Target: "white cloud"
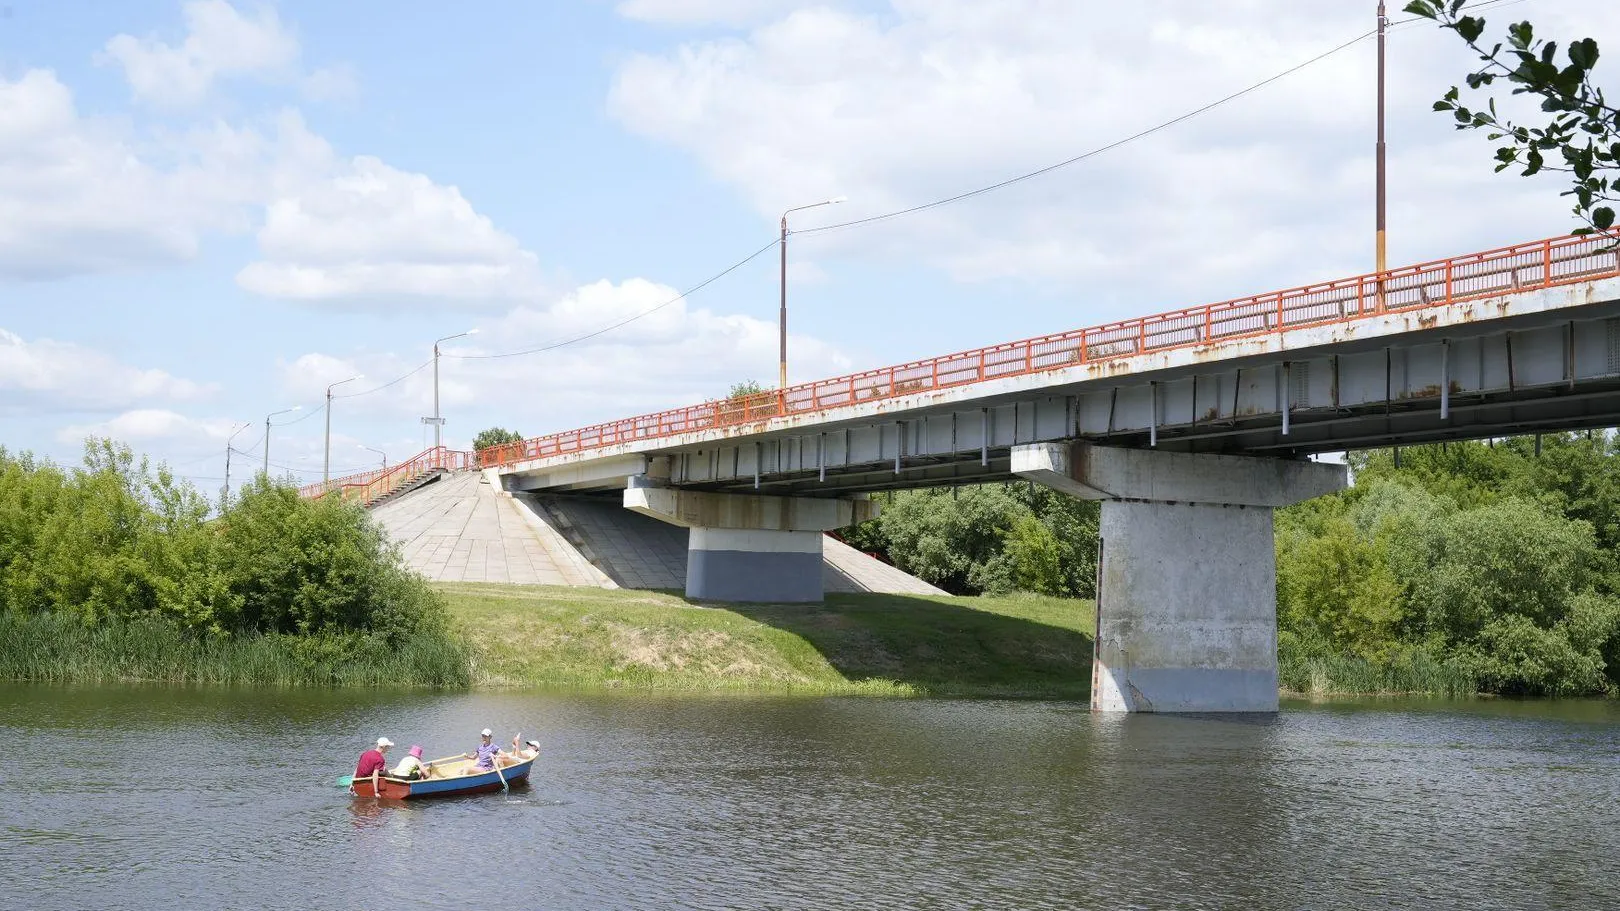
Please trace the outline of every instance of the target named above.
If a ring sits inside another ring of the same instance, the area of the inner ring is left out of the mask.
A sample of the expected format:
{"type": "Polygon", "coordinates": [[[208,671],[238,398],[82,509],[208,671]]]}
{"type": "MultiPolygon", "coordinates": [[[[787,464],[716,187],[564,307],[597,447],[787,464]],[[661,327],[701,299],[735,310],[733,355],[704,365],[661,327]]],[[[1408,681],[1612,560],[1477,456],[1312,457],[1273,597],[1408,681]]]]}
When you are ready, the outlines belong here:
{"type": "MultiPolygon", "coordinates": [[[[1321,0],[1300,4],[1179,2],[1099,8],[1067,1],[892,0],[888,11],[867,15],[821,7],[797,8],[743,34],[687,43],[660,53],[632,55],[618,69],[608,105],[630,129],[688,151],[773,221],[788,206],[834,194],[848,195],[848,205],[795,215],[797,230],[903,208],[997,182],[1127,137],[1301,62],[1370,28],[1369,9],[1321,0]]],[[[794,243],[817,258],[837,254],[925,260],[962,281],[1015,278],[1092,290],[1110,286],[1182,302],[1368,269],[1371,263],[1373,44],[1364,42],[1204,115],[1072,166],[971,200],[849,231],[799,234],[794,243]]],[[[1570,226],[1556,181],[1534,183],[1492,173],[1489,144],[1477,135],[1457,135],[1430,107],[1434,99],[1471,68],[1469,54],[1454,37],[1425,24],[1398,29],[1390,38],[1391,255],[1395,263],[1557,232],[1570,226]]],[[[1620,31],[1620,7],[1581,4],[1538,10],[1537,25],[1550,33],[1612,35],[1620,31]]]]}
{"type": "Polygon", "coordinates": [[[291,112],[276,116],[267,133],[220,123],[140,138],[121,122],[81,116],[70,91],[51,71],[35,69],[11,81],[0,77],[0,278],[38,280],[188,261],[196,256],[203,237],[210,232],[238,233],[251,228],[253,208],[282,188],[308,179],[302,175],[330,165],[331,151],[291,112]]]}
{"type": "Polygon", "coordinates": [[[106,42],[105,56],[122,67],[135,98],[154,104],[177,107],[194,104],[206,98],[217,79],[254,75],[277,80],[295,79],[300,47],[295,36],[283,27],[274,9],[264,6],[252,17],[245,16],[224,0],[194,0],[182,8],[188,31],[180,45],[171,45],[155,37],[139,38],[123,33],[106,42]]]}
{"type": "Polygon", "coordinates": [[[228,421],[192,418],[169,410],[157,409],[138,409],[125,412],[105,421],[64,427],[57,434],[59,442],[70,443],[90,438],[106,437],[137,446],[155,443],[189,446],[213,442],[223,443],[241,424],[228,421]]]}
{"type": "Polygon", "coordinates": [[[624,0],[615,8],[619,15],[628,19],[670,25],[696,25],[717,24],[731,26],[747,25],[767,19],[796,5],[796,0],[624,0]]]}
{"type": "MultiPolygon", "coordinates": [[[[447,415],[482,415],[492,422],[531,421],[520,429],[527,433],[539,433],[722,397],[735,382],[751,379],[775,386],[778,340],[775,322],[701,309],[688,309],[682,300],[613,332],[559,349],[516,357],[483,359],[462,357],[534,348],[590,331],[656,307],[678,294],[674,288],[638,278],[618,283],[599,281],[576,289],[544,306],[519,306],[483,328],[481,333],[442,346],[440,387],[441,408],[447,415]]],[[[337,391],[366,392],[421,365],[429,353],[390,353],[357,354],[341,357],[313,352],[280,367],[282,394],[299,401],[320,401],[327,382],[363,371],[368,379],[337,391]]],[[[379,392],[337,401],[335,419],[348,426],[344,415],[411,421],[432,413],[433,373],[426,368],[379,392]]],[[[820,340],[796,334],[789,337],[792,379],[833,375],[853,369],[850,356],[820,340]]],[[[468,438],[475,429],[456,425],[468,438]]]]}
{"type": "Polygon", "coordinates": [[[48,70],[29,70],[14,82],[0,78],[0,277],[50,278],[72,273],[110,270],[146,261],[189,259],[197,250],[197,212],[183,200],[169,200],[170,177],[143,162],[128,142],[111,126],[79,118],[70,91],[48,70]]]}
{"type": "Polygon", "coordinates": [[[113,409],[150,401],[194,401],[215,393],[214,387],[176,377],[162,370],[137,368],[124,364],[102,352],[74,344],[44,339],[30,341],[0,328],[0,399],[8,402],[5,410],[50,412],[113,409]]]}
{"type": "Polygon", "coordinates": [[[247,265],[236,277],[240,286],[264,296],[312,300],[388,295],[474,303],[495,299],[532,297],[542,289],[537,258],[474,209],[455,187],[437,184],[422,174],[402,172],[372,157],[359,156],[341,168],[335,176],[305,185],[295,193],[272,200],[258,238],[265,260],[247,265]]]}
{"type": "Polygon", "coordinates": [[[142,137],[121,123],[82,117],[69,90],[50,70],[29,70],[13,82],[0,78],[0,278],[39,280],[184,262],[196,257],[205,235],[251,231],[260,211],[264,213],[258,237],[265,259],[248,265],[237,277],[242,287],[261,295],[306,300],[400,296],[474,303],[497,299],[531,299],[542,289],[537,258],[477,212],[455,187],[437,184],[424,175],[400,171],[371,156],[342,159],[291,110],[277,114],[261,129],[217,123],[142,137]]]}
{"type": "Polygon", "coordinates": [[[345,63],[316,69],[300,79],[300,87],[304,96],[312,101],[323,102],[352,102],[359,96],[359,81],[355,69],[345,63]]]}

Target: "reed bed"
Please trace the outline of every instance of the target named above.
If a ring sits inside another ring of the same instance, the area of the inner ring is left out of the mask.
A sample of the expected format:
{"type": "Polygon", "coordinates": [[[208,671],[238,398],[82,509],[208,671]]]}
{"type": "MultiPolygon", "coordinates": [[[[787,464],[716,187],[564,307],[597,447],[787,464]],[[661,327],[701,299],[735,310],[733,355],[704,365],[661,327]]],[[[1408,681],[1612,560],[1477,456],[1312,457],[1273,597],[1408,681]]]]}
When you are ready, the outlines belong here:
{"type": "Polygon", "coordinates": [[[1279,657],[1279,682],[1284,691],[1315,696],[1342,695],[1421,695],[1454,698],[1477,696],[1478,686],[1472,675],[1452,665],[1438,661],[1426,653],[1417,651],[1376,662],[1358,657],[1339,655],[1300,655],[1285,647],[1279,657]]]}
{"type": "Polygon", "coordinates": [[[108,620],[89,627],[79,618],[52,614],[27,615],[0,612],[0,679],[90,683],[153,682],[296,687],[338,687],[412,684],[435,687],[468,687],[472,681],[468,647],[452,636],[423,632],[400,639],[359,633],[303,636],[272,634],[221,635],[196,633],[157,619],[108,620]]]}

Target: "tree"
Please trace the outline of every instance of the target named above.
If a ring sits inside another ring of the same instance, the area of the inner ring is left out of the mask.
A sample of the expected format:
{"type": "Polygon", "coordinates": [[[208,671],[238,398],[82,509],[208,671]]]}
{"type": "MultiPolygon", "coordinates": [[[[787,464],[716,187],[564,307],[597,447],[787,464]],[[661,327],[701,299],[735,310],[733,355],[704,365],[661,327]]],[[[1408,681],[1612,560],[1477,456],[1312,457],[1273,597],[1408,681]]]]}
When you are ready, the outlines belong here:
{"type": "Polygon", "coordinates": [[[443,628],[443,608],[436,594],[406,568],[398,550],[360,507],[335,497],[302,499],[294,488],[260,477],[247,485],[223,513],[210,521],[207,499],[163,468],[154,470],[127,447],[105,440],[90,440],[82,466],[68,471],[0,450],[0,610],[30,615],[47,613],[76,618],[89,627],[110,620],[153,620],[207,633],[364,633],[398,641],[420,631],[443,628]]]}
{"type": "Polygon", "coordinates": [[[520,433],[500,427],[493,427],[476,434],[473,444],[475,450],[481,450],[491,447],[511,443],[519,442],[523,439],[520,433]]]}
{"type": "Polygon", "coordinates": [[[1562,195],[1574,197],[1573,213],[1586,223],[1576,234],[1608,229],[1616,222],[1612,203],[1620,201],[1620,110],[1607,103],[1602,90],[1591,78],[1600,54],[1596,41],[1586,37],[1566,46],[1567,65],[1558,63],[1558,43],[1536,37],[1530,21],[1509,25],[1505,45],[1497,41],[1487,51],[1480,41],[1487,25],[1484,18],[1460,14],[1467,0],[1414,0],[1404,9],[1456,33],[1478,55],[1482,65],[1465,78],[1469,91],[1480,91],[1503,79],[1513,87],[1510,93],[1540,100],[1540,110],[1550,116],[1542,126],[1527,126],[1498,111],[1496,97],[1489,97],[1483,109],[1462,104],[1460,89],[1454,85],[1434,106],[1435,111],[1451,113],[1458,129],[1484,129],[1492,141],[1506,140],[1496,151],[1497,171],[1522,165],[1521,176],[1532,176],[1544,170],[1570,174],[1571,185],[1562,195]]]}
{"type": "Polygon", "coordinates": [[[732,385],[727,395],[727,399],[738,399],[760,394],[769,391],[756,380],[750,379],[732,385]]]}
{"type": "Polygon", "coordinates": [[[1042,486],[1019,482],[912,490],[892,494],[878,518],[846,530],[843,537],[860,550],[885,552],[894,565],[956,594],[1002,593],[1017,590],[1064,597],[1092,598],[1095,587],[1099,503],[1076,499],[1042,486]]]}

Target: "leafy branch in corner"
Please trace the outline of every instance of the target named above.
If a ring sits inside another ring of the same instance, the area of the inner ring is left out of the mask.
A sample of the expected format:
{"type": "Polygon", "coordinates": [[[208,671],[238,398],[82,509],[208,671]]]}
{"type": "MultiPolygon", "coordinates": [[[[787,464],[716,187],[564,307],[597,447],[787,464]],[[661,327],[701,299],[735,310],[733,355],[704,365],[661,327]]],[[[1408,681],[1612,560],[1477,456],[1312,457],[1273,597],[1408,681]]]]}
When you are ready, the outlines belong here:
{"type": "Polygon", "coordinates": [[[1522,166],[1521,176],[1531,176],[1545,170],[1570,174],[1571,187],[1560,195],[1574,196],[1573,213],[1586,224],[1572,233],[1587,234],[1612,228],[1616,219],[1612,203],[1620,202],[1620,111],[1606,103],[1602,90],[1591,77],[1599,58],[1598,42],[1588,37],[1570,43],[1566,49],[1567,64],[1558,62],[1558,43],[1537,38],[1529,21],[1509,25],[1506,43],[1497,42],[1488,50],[1479,42],[1487,27],[1484,18],[1461,14],[1467,0],[1414,0],[1405,7],[1406,12],[1437,22],[1443,28],[1456,32],[1478,56],[1483,65],[1465,78],[1468,89],[1479,92],[1502,79],[1513,86],[1511,94],[1539,97],[1542,111],[1550,115],[1543,126],[1526,126],[1498,113],[1495,97],[1489,97],[1483,109],[1462,104],[1460,89],[1455,85],[1434,106],[1434,110],[1453,114],[1458,129],[1484,129],[1492,141],[1506,141],[1496,151],[1497,171],[1522,166]]]}

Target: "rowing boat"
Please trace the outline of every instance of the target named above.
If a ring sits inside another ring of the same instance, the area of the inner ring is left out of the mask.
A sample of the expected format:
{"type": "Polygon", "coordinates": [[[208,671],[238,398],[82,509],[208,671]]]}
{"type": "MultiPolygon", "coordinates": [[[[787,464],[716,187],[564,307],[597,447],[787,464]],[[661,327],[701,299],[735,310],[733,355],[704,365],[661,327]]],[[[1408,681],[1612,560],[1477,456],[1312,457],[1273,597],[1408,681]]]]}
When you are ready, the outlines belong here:
{"type": "Polygon", "coordinates": [[[383,776],[378,779],[377,792],[373,791],[372,779],[368,776],[352,780],[351,786],[355,795],[365,797],[378,796],[391,799],[408,799],[459,795],[501,790],[504,782],[507,786],[527,781],[534,758],[501,767],[497,770],[478,770],[472,760],[463,758],[433,764],[434,776],[426,779],[405,779],[383,776]]]}

